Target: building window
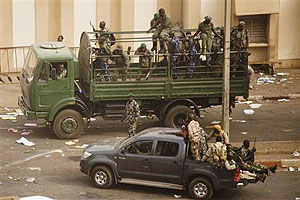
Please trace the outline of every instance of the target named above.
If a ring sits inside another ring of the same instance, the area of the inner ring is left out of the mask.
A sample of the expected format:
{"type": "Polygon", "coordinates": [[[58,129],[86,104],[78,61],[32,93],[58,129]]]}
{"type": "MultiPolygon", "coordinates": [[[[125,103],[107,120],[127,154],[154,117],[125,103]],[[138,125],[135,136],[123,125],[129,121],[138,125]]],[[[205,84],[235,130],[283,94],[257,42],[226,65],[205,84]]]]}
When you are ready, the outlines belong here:
{"type": "Polygon", "coordinates": [[[239,21],[243,21],[246,23],[245,27],[248,31],[249,37],[249,42],[252,43],[267,43],[268,39],[267,41],[268,20],[268,15],[259,15],[255,16],[247,16],[239,17],[239,21]]]}

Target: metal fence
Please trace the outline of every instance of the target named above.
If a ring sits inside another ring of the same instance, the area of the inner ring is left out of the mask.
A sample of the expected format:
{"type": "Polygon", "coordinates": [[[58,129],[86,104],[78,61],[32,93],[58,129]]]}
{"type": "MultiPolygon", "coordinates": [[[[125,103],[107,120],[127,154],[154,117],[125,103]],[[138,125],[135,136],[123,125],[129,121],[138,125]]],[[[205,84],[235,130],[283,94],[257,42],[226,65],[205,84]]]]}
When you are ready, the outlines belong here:
{"type": "MultiPolygon", "coordinates": [[[[13,73],[17,73],[21,71],[23,67],[26,57],[28,51],[30,47],[31,46],[19,46],[17,47],[1,47],[0,50],[0,73],[2,74],[13,73]]],[[[69,47],[74,53],[78,57],[79,47],[69,47]]]]}

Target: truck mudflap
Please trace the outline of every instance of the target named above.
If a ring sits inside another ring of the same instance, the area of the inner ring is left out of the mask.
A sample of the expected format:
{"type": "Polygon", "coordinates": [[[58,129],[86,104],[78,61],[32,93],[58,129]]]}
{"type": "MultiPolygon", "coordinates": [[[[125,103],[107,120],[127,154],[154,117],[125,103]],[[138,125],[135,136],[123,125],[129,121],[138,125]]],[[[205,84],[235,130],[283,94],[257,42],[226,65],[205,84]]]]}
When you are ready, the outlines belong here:
{"type": "Polygon", "coordinates": [[[23,96],[19,96],[18,99],[18,104],[20,108],[24,114],[26,116],[27,120],[37,120],[37,117],[35,112],[29,110],[29,109],[25,101],[23,96]]]}

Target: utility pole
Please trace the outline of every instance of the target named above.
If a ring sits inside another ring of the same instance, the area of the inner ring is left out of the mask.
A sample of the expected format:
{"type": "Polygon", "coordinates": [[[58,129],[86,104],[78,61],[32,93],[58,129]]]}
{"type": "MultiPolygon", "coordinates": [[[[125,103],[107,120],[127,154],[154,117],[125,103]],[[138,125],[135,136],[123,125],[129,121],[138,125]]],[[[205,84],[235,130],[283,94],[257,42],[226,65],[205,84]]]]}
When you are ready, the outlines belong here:
{"type": "Polygon", "coordinates": [[[224,26],[225,30],[224,31],[225,35],[224,50],[224,55],[223,76],[223,87],[222,102],[223,100],[222,109],[222,116],[223,128],[226,133],[228,133],[228,137],[229,135],[229,118],[230,98],[230,31],[231,11],[231,0],[225,0],[225,15],[224,26]]]}

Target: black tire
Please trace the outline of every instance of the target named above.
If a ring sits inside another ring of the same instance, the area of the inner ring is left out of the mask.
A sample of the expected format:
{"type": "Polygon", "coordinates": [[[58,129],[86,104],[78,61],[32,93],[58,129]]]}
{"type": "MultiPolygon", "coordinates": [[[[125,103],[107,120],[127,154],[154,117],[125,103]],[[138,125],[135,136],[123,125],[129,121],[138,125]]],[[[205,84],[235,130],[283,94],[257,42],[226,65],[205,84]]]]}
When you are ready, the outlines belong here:
{"type": "Polygon", "coordinates": [[[214,190],[211,183],[205,178],[204,178],[199,177],[192,180],[189,185],[189,192],[192,198],[194,199],[198,199],[205,200],[209,199],[213,196],[214,192],[214,190]]]}
{"type": "Polygon", "coordinates": [[[167,112],[165,120],[165,126],[175,128],[180,128],[183,124],[183,120],[185,120],[188,114],[193,113],[194,113],[192,109],[187,106],[184,106],[180,105],[172,108],[167,112]]]}
{"type": "Polygon", "coordinates": [[[53,126],[53,130],[56,136],[60,139],[74,139],[79,138],[83,130],[84,126],[84,121],[82,115],[78,112],[74,110],[70,109],[65,109],[58,113],[54,120],[53,126]],[[70,128],[67,126],[71,126],[70,128]],[[65,128],[62,127],[64,126],[65,128]]]}
{"type": "Polygon", "coordinates": [[[97,166],[92,170],[91,175],[92,181],[95,186],[102,189],[106,189],[110,188],[113,184],[114,182],[113,178],[113,174],[111,170],[108,167],[104,166],[97,166]]]}

